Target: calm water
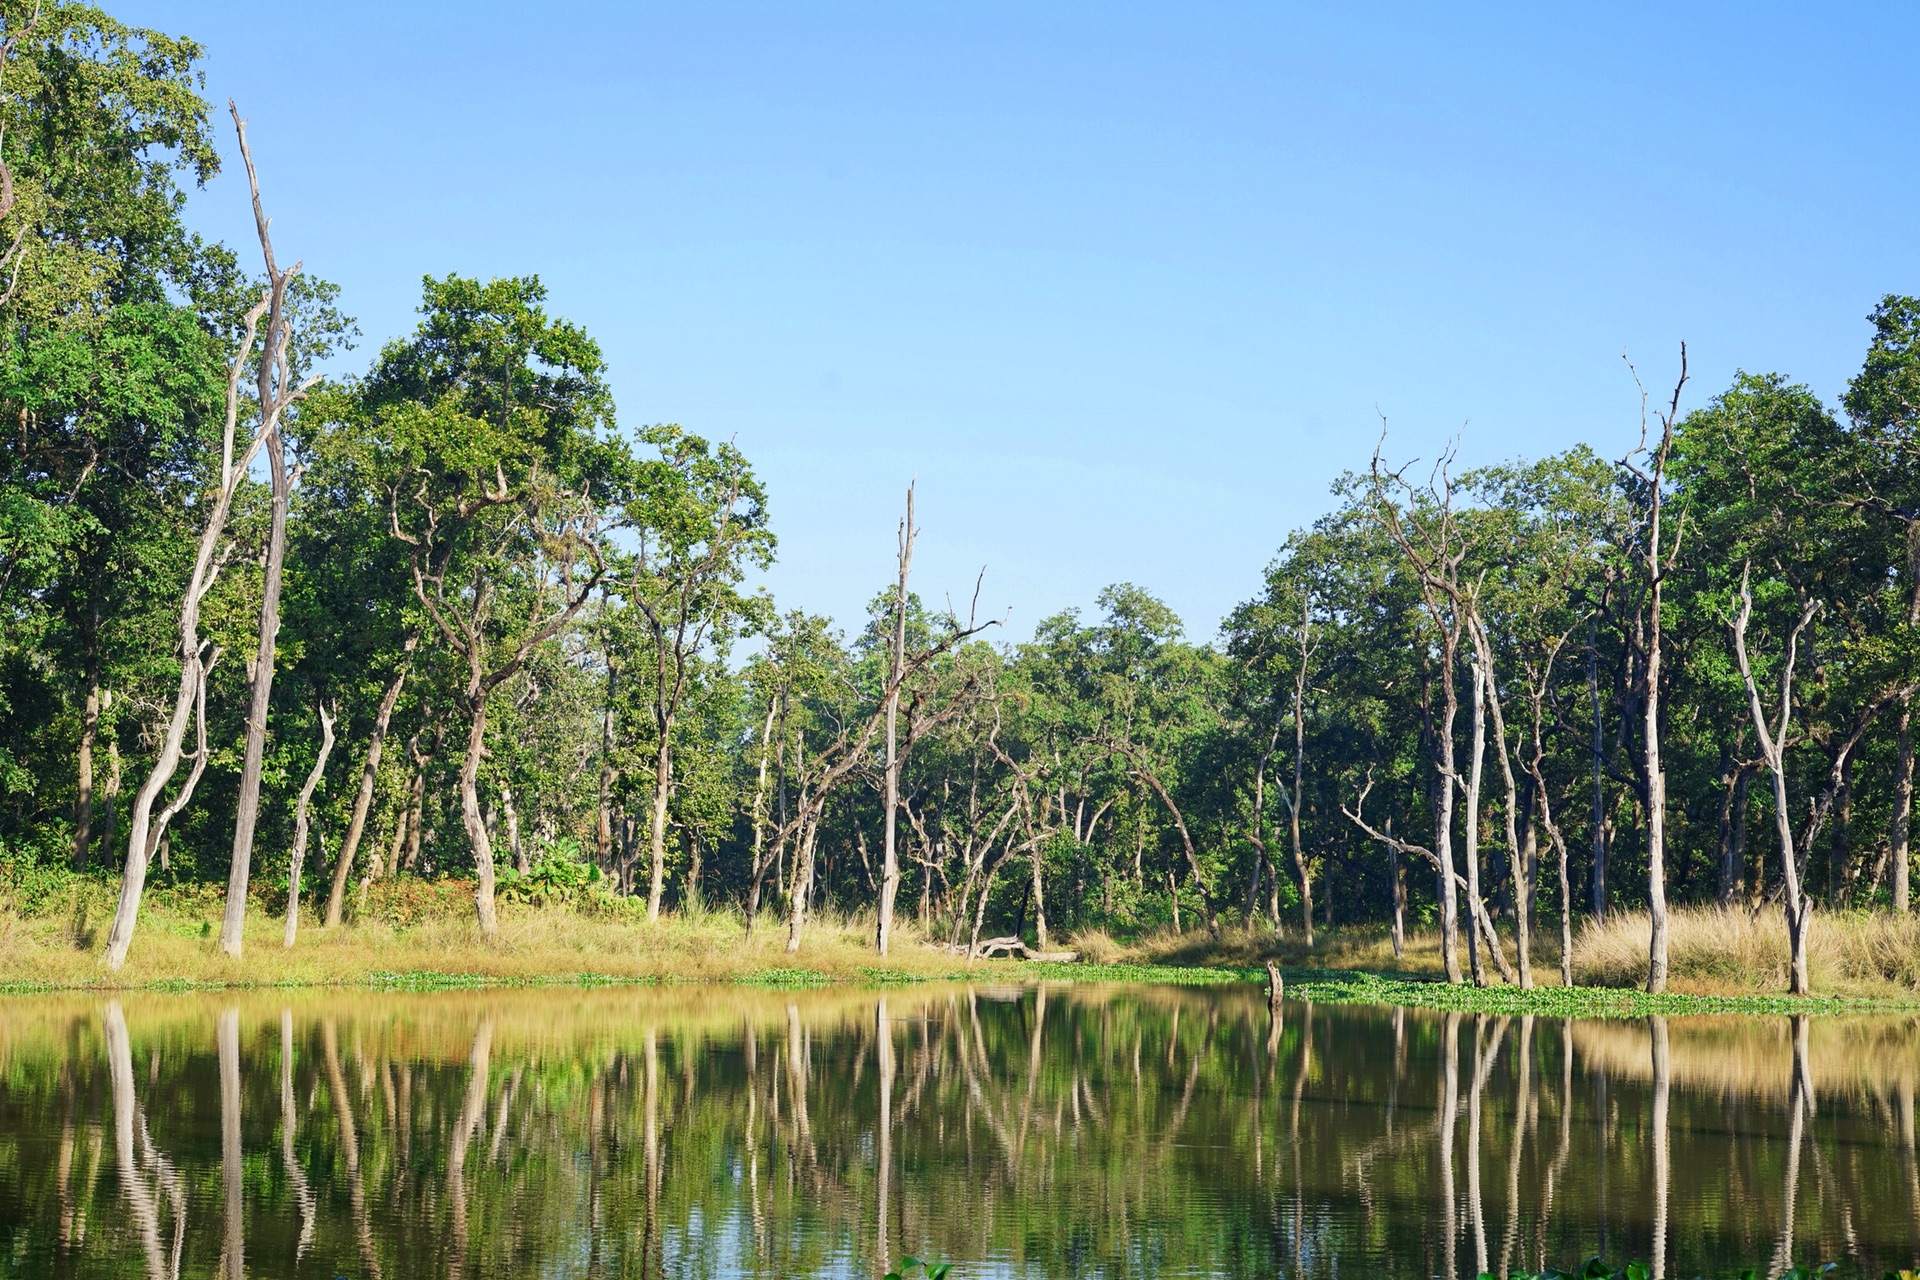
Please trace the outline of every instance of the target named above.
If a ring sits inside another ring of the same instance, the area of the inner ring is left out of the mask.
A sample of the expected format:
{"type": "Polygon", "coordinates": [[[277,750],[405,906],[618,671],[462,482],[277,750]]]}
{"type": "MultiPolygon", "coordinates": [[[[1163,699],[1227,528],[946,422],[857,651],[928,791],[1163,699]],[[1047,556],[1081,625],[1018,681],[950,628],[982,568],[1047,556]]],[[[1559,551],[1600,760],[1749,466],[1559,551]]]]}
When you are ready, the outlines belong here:
{"type": "Polygon", "coordinates": [[[1577,1262],[1589,1253],[1654,1258],[1683,1274],[1820,1259],[1869,1276],[1920,1260],[1920,1177],[1914,1143],[1920,1026],[1914,1019],[1570,1022],[1289,1004],[1274,1026],[1256,989],[969,988],[781,994],[719,989],[0,1000],[0,1274],[27,1276],[873,1276],[908,1252],[958,1262],[956,1276],[1433,1276],[1577,1262]]]}

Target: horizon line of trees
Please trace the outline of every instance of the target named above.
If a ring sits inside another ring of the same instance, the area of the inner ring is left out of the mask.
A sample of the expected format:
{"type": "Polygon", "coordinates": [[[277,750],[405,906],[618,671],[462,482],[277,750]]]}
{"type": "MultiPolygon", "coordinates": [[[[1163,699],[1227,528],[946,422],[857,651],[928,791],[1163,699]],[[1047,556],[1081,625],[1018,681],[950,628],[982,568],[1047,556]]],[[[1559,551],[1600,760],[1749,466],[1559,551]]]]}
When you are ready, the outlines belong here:
{"type": "Polygon", "coordinates": [[[305,909],[326,928],[344,921],[354,878],[471,876],[479,929],[496,936],[498,888],[584,866],[651,920],[697,903],[736,902],[751,928],[772,912],[795,950],[822,909],[873,909],[882,954],[906,912],[924,937],[971,954],[996,932],[1040,954],[1074,931],[1258,923],[1304,937],[1353,921],[1437,925],[1448,978],[1532,984],[1534,934],[1553,927],[1566,980],[1575,920],[1646,907],[1649,988],[1665,987],[1670,902],[1779,910],[1799,993],[1814,909],[1911,909],[1914,696],[1920,685],[1920,298],[1884,297],[1861,370],[1836,407],[1780,374],[1745,375],[1703,405],[1684,408],[1687,364],[1615,460],[1590,449],[1475,469],[1374,456],[1334,484],[1335,509],[1290,537],[1215,644],[1192,642],[1166,604],[1128,583],[1043,621],[1025,644],[990,644],[992,621],[929,608],[912,589],[913,493],[898,531],[898,567],[855,636],[747,586],[777,551],[764,489],[741,452],[669,424],[620,430],[597,343],[549,310],[539,279],[426,279],[416,330],[386,343],[359,377],[312,375],[356,336],[333,287],[278,259],[237,109],[232,119],[253,196],[261,274],[183,227],[183,184],[218,168],[195,42],[126,27],[88,5],[0,1],[5,34],[0,120],[0,413],[10,425],[0,477],[0,868],[56,863],[121,878],[107,963],[125,962],[147,880],[227,882],[222,947],[240,956],[248,897],[283,898],[289,946],[305,909]]]}

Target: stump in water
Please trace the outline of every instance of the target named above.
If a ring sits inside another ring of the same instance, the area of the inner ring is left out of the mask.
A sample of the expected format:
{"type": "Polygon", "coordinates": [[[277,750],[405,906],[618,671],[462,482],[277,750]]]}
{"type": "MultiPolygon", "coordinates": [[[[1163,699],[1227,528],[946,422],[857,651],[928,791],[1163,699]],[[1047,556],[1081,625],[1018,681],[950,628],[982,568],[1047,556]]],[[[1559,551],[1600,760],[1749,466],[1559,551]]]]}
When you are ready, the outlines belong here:
{"type": "Polygon", "coordinates": [[[1268,974],[1268,994],[1270,1015],[1276,1019],[1280,1017],[1284,990],[1283,980],[1276,962],[1268,959],[1265,966],[1268,974]]]}

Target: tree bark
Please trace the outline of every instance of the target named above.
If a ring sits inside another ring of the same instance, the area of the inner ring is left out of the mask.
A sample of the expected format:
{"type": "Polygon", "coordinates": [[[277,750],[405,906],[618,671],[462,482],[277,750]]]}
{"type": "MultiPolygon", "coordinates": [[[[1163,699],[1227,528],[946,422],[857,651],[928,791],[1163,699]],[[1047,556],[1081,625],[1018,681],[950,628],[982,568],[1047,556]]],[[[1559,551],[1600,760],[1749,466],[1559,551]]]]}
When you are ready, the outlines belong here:
{"type": "Polygon", "coordinates": [[[288,903],[283,938],[283,948],[291,948],[296,941],[301,876],[309,830],[309,809],[311,798],[322,777],[335,740],[333,713],[323,704],[318,709],[322,730],[322,742],[316,761],[301,790],[297,802],[294,841],[290,857],[288,903]]]}
{"type": "Polygon", "coordinates": [[[669,717],[659,723],[659,738],[654,761],[654,783],[649,826],[650,874],[647,920],[651,924],[659,919],[664,884],[665,835],[672,779],[671,735],[674,721],[669,717]]]}
{"type": "MultiPolygon", "coordinates": [[[[251,704],[245,725],[243,761],[220,946],[224,953],[237,959],[242,953],[251,857],[259,808],[261,776],[274,673],[291,479],[286,460],[283,436],[277,424],[265,441],[271,476],[271,517],[256,654],[251,670],[251,704]]],[[[269,398],[267,367],[263,366],[260,377],[262,402],[269,398]]]]}
{"type": "Polygon", "coordinates": [[[94,755],[100,723],[101,699],[96,641],[90,631],[86,646],[84,681],[85,686],[80,737],[78,748],[74,846],[72,860],[74,871],[86,871],[89,859],[94,800],[94,755]]]}
{"type": "Polygon", "coordinates": [[[1900,704],[1889,857],[1892,865],[1892,910],[1903,915],[1910,911],[1910,836],[1913,805],[1915,752],[1911,724],[1912,712],[1910,694],[1900,704]]]}
{"type": "Polygon", "coordinates": [[[1593,623],[1589,620],[1588,679],[1592,718],[1591,764],[1592,768],[1592,829],[1591,910],[1598,921],[1606,917],[1608,897],[1607,882],[1608,844],[1606,825],[1606,801],[1604,781],[1604,731],[1597,674],[1597,654],[1593,623]]]}
{"type": "MultiPolygon", "coordinates": [[[[1478,819],[1486,737],[1483,671],[1478,659],[1470,659],[1472,682],[1470,694],[1470,755],[1468,776],[1464,792],[1463,834],[1465,849],[1467,892],[1474,908],[1483,902],[1479,880],[1478,819]]],[[[1487,980],[1481,953],[1480,913],[1473,909],[1469,915],[1469,957],[1472,980],[1476,987],[1486,986],[1487,980]]]]}
{"type": "Polygon", "coordinates": [[[323,927],[332,928],[340,924],[344,906],[344,895],[358,848],[364,835],[373,800],[378,769],[383,756],[384,742],[392,717],[410,668],[410,656],[417,641],[417,633],[409,633],[402,664],[390,681],[379,704],[348,828],[340,846],[333,870],[323,927]]]}
{"type": "Polygon", "coordinates": [[[490,944],[498,940],[498,924],[495,902],[495,869],[491,843],[481,813],[478,794],[478,772],[484,753],[486,706],[484,694],[477,695],[470,693],[468,697],[469,729],[467,745],[459,777],[459,787],[463,826],[473,852],[477,875],[476,902],[478,923],[484,940],[490,944]]]}
{"type": "MultiPolygon", "coordinates": [[[[885,801],[882,870],[878,891],[877,950],[880,956],[888,955],[894,909],[900,878],[897,844],[897,819],[902,761],[898,749],[896,724],[904,666],[908,581],[916,529],[914,523],[914,487],[910,484],[906,497],[906,513],[899,530],[898,578],[895,603],[894,632],[891,644],[885,730],[885,801]]],[[[1041,950],[1046,950],[1044,910],[1041,914],[1041,950]]],[[[1036,861],[1035,880],[1038,887],[1039,871],[1036,861]]]]}

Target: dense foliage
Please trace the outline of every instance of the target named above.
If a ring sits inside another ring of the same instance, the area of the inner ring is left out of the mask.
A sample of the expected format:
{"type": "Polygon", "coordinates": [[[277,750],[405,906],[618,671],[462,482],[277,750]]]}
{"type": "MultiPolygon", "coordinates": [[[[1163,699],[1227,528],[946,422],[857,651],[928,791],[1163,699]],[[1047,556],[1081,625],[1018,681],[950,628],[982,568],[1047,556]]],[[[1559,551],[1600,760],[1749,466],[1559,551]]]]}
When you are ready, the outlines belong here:
{"type": "Polygon", "coordinates": [[[218,163],[192,41],[127,28],[85,4],[6,1],[0,241],[0,706],[0,858],[21,885],[55,865],[114,876],[127,859],[129,794],[195,701],[176,634],[221,466],[223,399],[293,458],[277,648],[258,641],[275,519],[269,484],[241,477],[193,640],[207,730],[187,780],[160,769],[153,873],[175,883],[228,879],[236,823],[259,824],[253,892],[285,901],[298,793],[333,718],[340,743],[315,783],[309,910],[340,923],[356,877],[475,878],[489,932],[497,864],[510,901],[642,896],[649,915],[731,902],[752,920],[778,913],[797,948],[810,912],[898,900],[926,938],[954,946],[1015,934],[1046,952],[1062,934],[1249,923],[1303,933],[1360,920],[1464,930],[1470,972],[1531,982],[1531,933],[1649,902],[1783,903],[1791,930],[1814,908],[1909,908],[1914,694],[1920,675],[1920,298],[1884,298],[1860,372],[1836,407],[1780,374],[1744,375],[1699,408],[1655,415],[1604,447],[1474,470],[1357,456],[1329,514],[1292,536],[1210,644],[1143,588],[1119,583],[1016,643],[928,607],[909,590],[912,528],[901,527],[902,569],[855,636],[749,586],[776,553],[769,498],[740,452],[673,425],[622,430],[592,336],[553,314],[539,280],[426,279],[417,330],[384,345],[365,373],[316,385],[271,426],[238,349],[281,389],[353,334],[324,282],[289,278],[283,336],[236,347],[261,285],[181,225],[182,190],[218,163]],[[273,667],[259,813],[240,786],[247,710],[261,659],[273,667]]]}

